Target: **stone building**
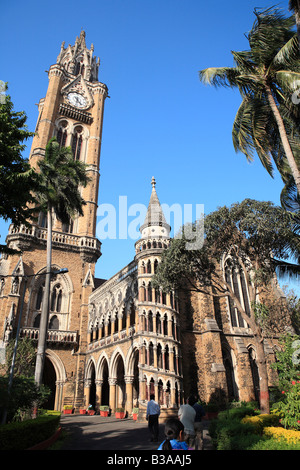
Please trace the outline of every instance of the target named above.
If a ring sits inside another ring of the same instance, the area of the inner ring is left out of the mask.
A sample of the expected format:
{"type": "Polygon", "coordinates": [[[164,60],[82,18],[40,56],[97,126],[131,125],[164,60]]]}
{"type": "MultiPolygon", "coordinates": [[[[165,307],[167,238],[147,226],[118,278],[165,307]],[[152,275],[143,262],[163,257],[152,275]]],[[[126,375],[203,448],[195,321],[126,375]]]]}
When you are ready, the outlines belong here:
{"type": "MultiPolygon", "coordinates": [[[[105,99],[108,93],[106,85],[98,81],[99,60],[93,56],[93,45],[88,50],[83,30],[73,46],[62,45],[56,63],[49,68],[49,84],[46,97],[40,100],[38,121],[29,160],[34,167],[38,159],[43,158],[48,141],[55,135],[61,146],[71,146],[75,158],[86,162],[91,180],[82,193],[85,200],[84,215],[65,225],[54,219],[52,258],[52,270],[60,273],[53,276],[51,282],[50,313],[44,374],[44,381],[53,391],[48,406],[61,410],[65,404],[74,406],[75,412],[91,403],[97,408],[108,404],[112,410],[122,406],[130,413],[136,404],[144,411],[150,393],[154,393],[166,414],[176,408],[190,392],[198,393],[201,399],[207,402],[222,395],[229,399],[248,400],[256,398],[259,386],[255,352],[249,329],[226,298],[218,299],[198,293],[186,294],[173,292],[166,294],[152,287],[151,282],[163,251],[170,244],[170,227],[166,221],[158,198],[154,179],[146,218],[140,229],[141,235],[135,246],[135,259],[107,281],[94,278],[95,264],[101,254],[101,243],[96,237],[96,213],[98,197],[101,140],[105,99]],[[66,267],[68,272],[58,272],[66,267]]],[[[38,337],[46,269],[46,233],[45,219],[41,213],[38,220],[31,228],[10,226],[6,241],[8,246],[21,250],[23,255],[3,256],[0,263],[0,349],[2,360],[7,341],[14,336],[18,319],[22,310],[21,337],[27,336],[36,341],[38,337]],[[21,308],[24,293],[24,304],[21,308]]],[[[230,272],[246,308],[248,300],[247,287],[242,272],[230,272]]],[[[268,363],[275,361],[271,343],[265,342],[268,363]]],[[[228,273],[228,255],[225,255],[221,269],[228,273]]]]}

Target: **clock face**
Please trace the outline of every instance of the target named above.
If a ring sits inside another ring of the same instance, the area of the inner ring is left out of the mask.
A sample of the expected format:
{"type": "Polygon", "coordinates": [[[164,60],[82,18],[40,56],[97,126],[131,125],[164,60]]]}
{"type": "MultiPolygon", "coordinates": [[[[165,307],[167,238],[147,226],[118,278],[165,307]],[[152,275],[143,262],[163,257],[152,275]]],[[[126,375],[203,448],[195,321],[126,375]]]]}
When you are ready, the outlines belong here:
{"type": "Polygon", "coordinates": [[[86,107],[87,103],[86,99],[80,94],[75,92],[72,92],[68,94],[68,99],[70,103],[71,104],[76,107],[81,108],[82,108],[86,107]]]}

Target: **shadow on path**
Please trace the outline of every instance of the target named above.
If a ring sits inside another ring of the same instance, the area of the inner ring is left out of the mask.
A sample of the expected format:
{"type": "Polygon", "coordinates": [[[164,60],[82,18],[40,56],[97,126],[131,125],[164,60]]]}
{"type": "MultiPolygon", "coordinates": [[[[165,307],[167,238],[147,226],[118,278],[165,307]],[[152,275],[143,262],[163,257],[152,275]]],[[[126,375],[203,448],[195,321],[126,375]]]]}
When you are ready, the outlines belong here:
{"type": "MultiPolygon", "coordinates": [[[[148,429],[147,422],[138,422],[131,419],[117,419],[112,416],[107,418],[99,416],[77,415],[62,415],[61,420],[62,429],[66,432],[67,436],[60,449],[63,450],[117,450],[121,451],[142,450],[155,451],[164,439],[164,424],[160,424],[159,429],[159,442],[150,442],[150,434],[148,429]]],[[[206,438],[207,431],[204,431],[204,444],[207,451],[210,447],[210,440],[206,438]]]]}

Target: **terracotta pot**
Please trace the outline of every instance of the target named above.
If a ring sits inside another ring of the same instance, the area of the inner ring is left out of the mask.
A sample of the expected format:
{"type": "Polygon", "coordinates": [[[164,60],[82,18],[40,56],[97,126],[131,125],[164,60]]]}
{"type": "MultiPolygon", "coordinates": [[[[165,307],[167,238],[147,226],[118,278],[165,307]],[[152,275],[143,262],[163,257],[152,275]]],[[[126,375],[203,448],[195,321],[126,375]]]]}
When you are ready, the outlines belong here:
{"type": "Polygon", "coordinates": [[[63,409],[63,414],[72,414],[72,409],[65,409],[64,411],[63,409]]]}
{"type": "Polygon", "coordinates": [[[119,419],[121,419],[125,418],[125,412],[115,412],[115,417],[119,419]]]}
{"type": "Polygon", "coordinates": [[[85,415],[86,413],[86,409],[81,409],[79,410],[80,414],[81,414],[85,415]]]}
{"type": "Polygon", "coordinates": [[[91,416],[95,414],[95,411],[93,410],[89,410],[87,411],[88,415],[92,415],[91,416]]]}
{"type": "Polygon", "coordinates": [[[109,412],[110,411],[100,410],[100,416],[107,417],[109,412]]]}
{"type": "Polygon", "coordinates": [[[133,416],[133,420],[137,420],[138,414],[137,413],[133,413],[132,418],[133,416]]]}

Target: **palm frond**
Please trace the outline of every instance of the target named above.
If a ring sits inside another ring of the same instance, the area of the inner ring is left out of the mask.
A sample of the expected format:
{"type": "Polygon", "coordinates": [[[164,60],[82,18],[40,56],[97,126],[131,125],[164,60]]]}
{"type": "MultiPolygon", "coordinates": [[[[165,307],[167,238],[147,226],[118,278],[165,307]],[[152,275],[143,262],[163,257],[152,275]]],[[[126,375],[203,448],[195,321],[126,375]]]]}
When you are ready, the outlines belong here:
{"type": "Polygon", "coordinates": [[[238,77],[238,72],[235,68],[229,67],[210,67],[199,71],[199,78],[202,83],[211,85],[217,87],[221,86],[232,87],[237,87],[236,80],[237,75],[238,77]]]}
{"type": "Polygon", "coordinates": [[[281,48],[274,57],[272,61],[272,66],[278,68],[290,68],[294,69],[296,63],[299,67],[299,46],[298,41],[297,34],[295,34],[284,44],[283,44],[281,48]]]}

